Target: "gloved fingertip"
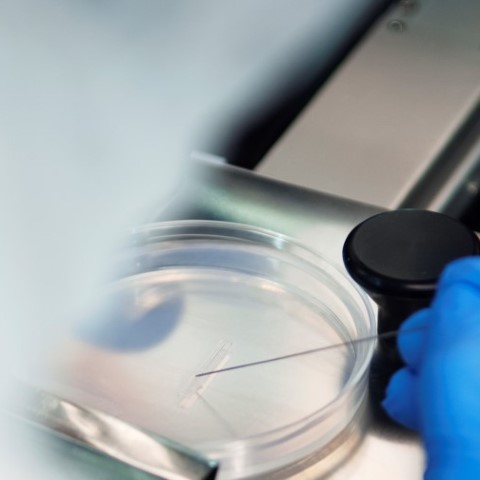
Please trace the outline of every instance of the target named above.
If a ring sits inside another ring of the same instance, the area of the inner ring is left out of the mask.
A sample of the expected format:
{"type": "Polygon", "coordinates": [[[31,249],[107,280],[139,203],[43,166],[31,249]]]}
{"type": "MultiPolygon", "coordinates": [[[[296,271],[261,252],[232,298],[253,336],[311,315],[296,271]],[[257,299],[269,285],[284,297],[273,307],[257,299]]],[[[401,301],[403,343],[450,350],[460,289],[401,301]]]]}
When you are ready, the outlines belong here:
{"type": "Polygon", "coordinates": [[[406,364],[413,370],[418,370],[420,366],[426,335],[426,329],[422,330],[421,327],[429,325],[431,313],[429,309],[424,309],[417,312],[407,319],[401,326],[397,341],[399,351],[406,364]]]}
{"type": "Polygon", "coordinates": [[[386,395],[382,405],[389,416],[402,425],[410,429],[415,430],[419,430],[419,413],[417,393],[417,379],[406,367],[397,372],[392,377],[387,388],[386,395]]]}
{"type": "Polygon", "coordinates": [[[480,288],[480,256],[476,257],[467,257],[456,260],[450,263],[444,270],[440,278],[439,287],[443,287],[450,284],[458,282],[467,282],[480,288]]]}
{"type": "Polygon", "coordinates": [[[436,347],[449,348],[456,344],[453,339],[461,340],[469,337],[474,338],[479,332],[478,312],[480,311],[480,257],[467,257],[449,264],[446,268],[439,283],[435,297],[431,305],[432,315],[436,319],[431,325],[430,332],[428,336],[436,347]]]}

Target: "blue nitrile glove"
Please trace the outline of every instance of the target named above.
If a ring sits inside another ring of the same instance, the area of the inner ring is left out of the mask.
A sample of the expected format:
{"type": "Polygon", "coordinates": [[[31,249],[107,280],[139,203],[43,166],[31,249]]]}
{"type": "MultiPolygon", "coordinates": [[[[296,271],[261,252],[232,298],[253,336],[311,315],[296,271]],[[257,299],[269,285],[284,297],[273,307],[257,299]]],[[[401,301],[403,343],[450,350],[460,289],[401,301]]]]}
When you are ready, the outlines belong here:
{"type": "Polygon", "coordinates": [[[402,424],[420,432],[426,448],[428,461],[425,480],[480,480],[480,257],[460,259],[449,265],[442,275],[435,298],[430,308],[417,312],[404,323],[401,330],[407,330],[426,323],[428,328],[419,332],[400,334],[398,341],[399,349],[407,365],[392,377],[383,405],[389,415],[402,424]]]}

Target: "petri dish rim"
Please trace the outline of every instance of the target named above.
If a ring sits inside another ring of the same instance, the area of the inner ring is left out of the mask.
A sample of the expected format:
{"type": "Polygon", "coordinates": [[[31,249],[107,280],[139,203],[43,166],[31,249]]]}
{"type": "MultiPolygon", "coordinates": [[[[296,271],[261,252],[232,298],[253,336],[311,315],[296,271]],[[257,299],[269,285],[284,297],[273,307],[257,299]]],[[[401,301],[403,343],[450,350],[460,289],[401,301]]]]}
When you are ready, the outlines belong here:
{"type": "MultiPolygon", "coordinates": [[[[365,336],[375,335],[376,331],[376,318],[371,302],[364,292],[338,268],[314,250],[287,235],[259,227],[240,223],[208,220],[177,220],[165,222],[154,222],[136,227],[132,232],[135,247],[146,247],[153,248],[166,241],[175,240],[205,240],[209,239],[235,241],[242,244],[262,245],[287,254],[296,260],[292,264],[298,267],[300,263],[303,270],[309,274],[338,286],[346,295],[342,296],[342,301],[353,316],[355,310],[363,309],[363,315],[365,322],[365,336]]],[[[367,372],[376,342],[370,342],[360,362],[356,362],[345,382],[335,398],[307,416],[269,431],[225,443],[221,448],[222,452],[233,454],[239,451],[245,452],[252,448],[258,449],[268,448],[284,441],[302,431],[314,428],[349,397],[367,372]]]]}

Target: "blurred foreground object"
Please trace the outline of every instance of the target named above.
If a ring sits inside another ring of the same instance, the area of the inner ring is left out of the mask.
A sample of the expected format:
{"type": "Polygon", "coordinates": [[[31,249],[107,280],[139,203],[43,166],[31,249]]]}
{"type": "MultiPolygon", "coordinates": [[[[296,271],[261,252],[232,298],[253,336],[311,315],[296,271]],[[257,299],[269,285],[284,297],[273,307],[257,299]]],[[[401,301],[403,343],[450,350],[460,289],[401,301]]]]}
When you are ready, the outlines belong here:
{"type": "Polygon", "coordinates": [[[46,431],[63,440],[73,444],[69,450],[65,444],[62,456],[58,461],[66,461],[68,457],[77,457],[77,462],[70,466],[83,470],[81,463],[94,464],[93,471],[95,478],[108,478],[109,474],[115,473],[115,478],[179,480],[214,480],[218,467],[216,463],[207,459],[179,444],[158,436],[149,434],[131,426],[107,414],[80,406],[52,394],[22,384],[23,403],[17,406],[17,411],[13,412],[21,420],[30,422],[36,427],[46,431]]]}

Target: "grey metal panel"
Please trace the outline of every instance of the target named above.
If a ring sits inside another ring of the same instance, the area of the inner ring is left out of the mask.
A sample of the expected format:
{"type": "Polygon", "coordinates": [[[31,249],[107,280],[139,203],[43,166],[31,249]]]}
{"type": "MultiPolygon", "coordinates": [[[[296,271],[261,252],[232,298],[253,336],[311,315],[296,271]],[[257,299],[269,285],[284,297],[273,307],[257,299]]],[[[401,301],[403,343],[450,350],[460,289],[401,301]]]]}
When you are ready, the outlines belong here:
{"type": "Polygon", "coordinates": [[[429,172],[420,181],[404,200],[401,207],[414,207],[443,212],[455,217],[460,217],[475,199],[480,190],[480,108],[467,127],[454,138],[449,147],[445,150],[429,172]]]}
{"type": "Polygon", "coordinates": [[[338,71],[282,139],[275,146],[257,169],[260,173],[297,184],[388,208],[398,207],[422,178],[430,173],[434,163],[441,160],[441,153],[470,116],[480,100],[480,3],[474,0],[425,0],[416,8],[405,8],[410,2],[405,2],[388,12],[378,23],[365,40],[338,71]]]}

